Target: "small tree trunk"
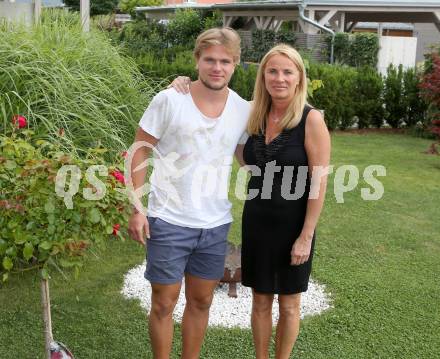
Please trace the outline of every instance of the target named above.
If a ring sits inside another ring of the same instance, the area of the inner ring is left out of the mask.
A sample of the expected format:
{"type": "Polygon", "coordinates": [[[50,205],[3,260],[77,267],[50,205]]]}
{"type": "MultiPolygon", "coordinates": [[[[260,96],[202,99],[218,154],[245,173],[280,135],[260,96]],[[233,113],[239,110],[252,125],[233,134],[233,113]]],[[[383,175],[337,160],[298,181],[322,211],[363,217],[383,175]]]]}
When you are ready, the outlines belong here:
{"type": "Polygon", "coordinates": [[[51,356],[50,351],[50,344],[53,340],[50,305],[49,284],[47,279],[41,279],[41,297],[43,313],[44,326],[45,342],[45,348],[47,359],[50,359],[51,356]]]}

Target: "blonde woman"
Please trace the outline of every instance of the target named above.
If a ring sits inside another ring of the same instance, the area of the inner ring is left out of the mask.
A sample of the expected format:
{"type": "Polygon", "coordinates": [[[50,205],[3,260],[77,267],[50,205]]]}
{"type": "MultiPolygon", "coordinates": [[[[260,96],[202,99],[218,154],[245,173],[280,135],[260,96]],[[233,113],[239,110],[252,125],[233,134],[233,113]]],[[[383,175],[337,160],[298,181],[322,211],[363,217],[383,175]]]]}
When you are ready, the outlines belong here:
{"type": "Polygon", "coordinates": [[[314,176],[313,187],[314,196],[309,196],[314,168],[328,167],[330,156],[330,141],[329,134],[320,112],[307,105],[307,80],[303,62],[297,51],[286,45],[280,45],[271,49],[262,59],[255,83],[253,106],[248,123],[249,138],[245,145],[243,157],[246,164],[257,167],[265,176],[258,176],[258,171],[254,171],[248,184],[248,193],[258,191],[258,195],[246,201],[243,213],[242,234],[242,284],[253,288],[252,327],[257,359],[267,358],[272,330],[272,308],[274,294],[278,294],[279,318],[276,330],[276,359],[289,358],[299,331],[301,293],[307,290],[311,268],[315,238],[315,230],[325,197],[326,177],[314,176]]]}
{"type": "MultiPolygon", "coordinates": [[[[291,353],[299,332],[301,293],[307,290],[311,269],[315,239],[315,230],[324,202],[326,187],[326,171],[330,158],[330,137],[321,113],[307,104],[307,80],[304,64],[298,52],[288,45],[278,45],[271,49],[262,59],[255,82],[253,104],[248,123],[247,130],[249,136],[243,150],[242,157],[252,174],[248,186],[248,198],[245,203],[242,224],[242,284],[253,289],[252,330],[257,359],[268,359],[272,332],[272,309],[274,294],[278,295],[279,309],[279,319],[276,326],[275,351],[277,359],[288,359],[291,353]]],[[[180,86],[185,82],[181,78],[180,86]]]]}

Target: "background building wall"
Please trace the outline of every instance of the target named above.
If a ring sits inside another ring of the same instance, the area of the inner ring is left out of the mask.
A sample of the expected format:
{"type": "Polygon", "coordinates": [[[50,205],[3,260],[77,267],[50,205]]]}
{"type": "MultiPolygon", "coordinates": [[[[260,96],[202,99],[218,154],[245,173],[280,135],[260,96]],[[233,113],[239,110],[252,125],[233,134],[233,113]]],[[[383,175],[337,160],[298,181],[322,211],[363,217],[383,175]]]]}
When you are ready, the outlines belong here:
{"type": "Polygon", "coordinates": [[[432,23],[418,23],[414,25],[414,34],[418,39],[417,49],[416,62],[424,61],[424,53],[430,52],[429,46],[436,44],[438,47],[440,44],[440,33],[436,26],[432,23]]]}
{"type": "Polygon", "coordinates": [[[380,36],[379,40],[380,44],[380,49],[378,55],[378,71],[384,75],[386,74],[387,67],[391,64],[397,66],[402,64],[404,68],[410,68],[415,66],[416,62],[416,58],[417,38],[415,37],[380,36]]]}
{"type": "Polygon", "coordinates": [[[26,3],[17,3],[19,2],[12,3],[7,0],[2,0],[4,1],[0,1],[0,19],[10,21],[22,21],[27,24],[29,24],[32,22],[34,7],[33,3],[30,2],[26,3]]]}

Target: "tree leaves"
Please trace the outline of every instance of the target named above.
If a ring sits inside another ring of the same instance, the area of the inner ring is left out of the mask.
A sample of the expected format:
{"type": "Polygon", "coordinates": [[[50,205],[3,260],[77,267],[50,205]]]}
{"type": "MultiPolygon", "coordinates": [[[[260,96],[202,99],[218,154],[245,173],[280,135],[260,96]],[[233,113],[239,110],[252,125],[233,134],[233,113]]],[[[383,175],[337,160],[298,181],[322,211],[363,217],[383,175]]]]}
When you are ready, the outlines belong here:
{"type": "Polygon", "coordinates": [[[39,248],[46,250],[50,250],[52,248],[52,244],[51,243],[47,241],[44,241],[39,244],[39,248]]]}
{"type": "Polygon", "coordinates": [[[89,219],[91,223],[96,224],[100,222],[101,220],[101,214],[98,208],[92,208],[89,212],[89,219]]]}
{"type": "Polygon", "coordinates": [[[51,197],[46,203],[44,207],[44,209],[46,213],[51,214],[55,212],[55,208],[54,201],[51,197]]]}
{"type": "Polygon", "coordinates": [[[8,257],[4,257],[2,263],[3,267],[8,271],[12,270],[13,264],[12,260],[8,257]]]}
{"type": "Polygon", "coordinates": [[[33,256],[34,247],[33,246],[31,243],[27,242],[24,247],[23,252],[23,256],[26,260],[30,260],[33,256]]]}
{"type": "Polygon", "coordinates": [[[5,253],[7,248],[8,248],[8,243],[4,240],[0,238],[0,256],[1,256],[5,253]]]}
{"type": "Polygon", "coordinates": [[[12,160],[8,160],[4,163],[4,167],[9,170],[13,170],[16,169],[17,165],[18,164],[14,161],[12,160]]]}

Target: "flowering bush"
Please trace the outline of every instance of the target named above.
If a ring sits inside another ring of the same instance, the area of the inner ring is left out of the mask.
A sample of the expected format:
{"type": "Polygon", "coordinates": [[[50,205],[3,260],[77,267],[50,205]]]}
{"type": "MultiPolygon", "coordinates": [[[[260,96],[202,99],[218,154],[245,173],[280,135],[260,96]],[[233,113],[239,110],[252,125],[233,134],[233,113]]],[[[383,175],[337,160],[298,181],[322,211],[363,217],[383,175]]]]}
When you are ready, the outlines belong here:
{"type": "Polygon", "coordinates": [[[27,121],[25,117],[24,116],[16,115],[12,118],[13,127],[14,126],[19,128],[23,128],[27,126],[27,121]]]}
{"type": "MultiPolygon", "coordinates": [[[[426,71],[421,84],[420,85],[424,99],[429,103],[429,115],[432,121],[431,132],[433,134],[437,137],[438,142],[440,142],[440,54],[434,53],[427,55],[426,71]]],[[[439,154],[435,142],[428,151],[429,152],[439,154]]]]}
{"type": "MultiPolygon", "coordinates": [[[[113,236],[123,238],[120,230],[127,217],[128,206],[125,194],[120,190],[124,185],[124,178],[117,166],[108,166],[108,170],[103,156],[106,150],[101,148],[89,150],[85,158],[79,159],[63,152],[57,144],[38,137],[28,128],[26,118],[17,115],[13,117],[10,129],[0,136],[0,271],[3,281],[7,280],[10,273],[32,268],[42,269],[42,276],[47,279],[52,268],[74,267],[77,272],[81,264],[81,258],[88,248],[96,244],[100,244],[113,236]],[[71,175],[63,178],[59,171],[64,165],[73,170],[63,172],[71,175]],[[101,165],[98,177],[90,168],[97,165],[101,165]],[[68,193],[71,205],[62,197],[59,193],[68,193]],[[74,178],[78,179],[78,185],[75,189],[74,178]],[[95,196],[95,200],[85,199],[95,196]]],[[[118,165],[122,168],[123,157],[119,156],[118,165]]],[[[64,131],[59,131],[61,137],[64,131]]]]}
{"type": "Polygon", "coordinates": [[[435,53],[428,55],[427,63],[428,65],[420,87],[422,90],[422,94],[426,100],[430,102],[432,108],[430,109],[434,112],[433,115],[434,119],[440,119],[440,55],[435,53]]]}

